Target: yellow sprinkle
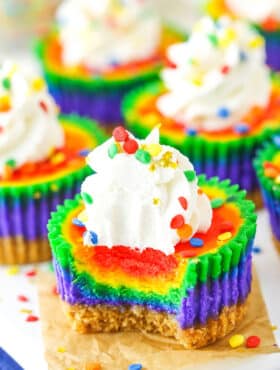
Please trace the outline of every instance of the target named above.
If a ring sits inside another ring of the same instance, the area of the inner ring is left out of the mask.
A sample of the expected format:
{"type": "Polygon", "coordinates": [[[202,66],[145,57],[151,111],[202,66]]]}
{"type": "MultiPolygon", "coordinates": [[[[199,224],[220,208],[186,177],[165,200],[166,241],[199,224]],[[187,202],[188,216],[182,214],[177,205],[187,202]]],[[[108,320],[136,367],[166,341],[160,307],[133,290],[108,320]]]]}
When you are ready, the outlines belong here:
{"type": "Polygon", "coordinates": [[[9,78],[11,78],[18,69],[18,66],[15,64],[14,64],[11,69],[8,75],[9,78]]]}
{"type": "Polygon", "coordinates": [[[153,128],[160,129],[162,125],[162,123],[159,123],[153,128]]]}
{"type": "Polygon", "coordinates": [[[33,196],[34,199],[40,199],[41,197],[41,193],[39,192],[35,192],[33,196]]]}
{"type": "Polygon", "coordinates": [[[51,163],[55,165],[60,164],[65,160],[65,156],[64,153],[57,153],[51,157],[51,163]]]}
{"type": "Polygon", "coordinates": [[[232,233],[230,232],[227,232],[223,233],[219,235],[218,236],[218,241],[225,241],[231,238],[232,237],[232,233]]]}
{"type": "Polygon", "coordinates": [[[221,47],[226,47],[230,45],[236,38],[236,33],[234,29],[230,28],[227,28],[224,33],[219,40],[219,45],[220,43],[221,47]]]}
{"type": "Polygon", "coordinates": [[[21,308],[20,313],[29,314],[33,313],[32,312],[32,310],[28,309],[22,309],[21,308]]]}
{"type": "Polygon", "coordinates": [[[7,270],[7,274],[13,276],[11,275],[15,275],[19,273],[19,267],[15,265],[14,266],[10,266],[7,270]]]}
{"type": "Polygon", "coordinates": [[[65,369],[67,370],[77,370],[75,368],[71,367],[69,368],[65,369]]]}
{"type": "Polygon", "coordinates": [[[278,329],[279,328],[275,325],[272,325],[271,328],[272,331],[274,331],[278,329]]]}
{"type": "Polygon", "coordinates": [[[264,45],[264,39],[260,36],[255,37],[254,39],[250,40],[249,45],[249,47],[254,48],[260,47],[264,45]]]}
{"type": "Polygon", "coordinates": [[[55,148],[53,147],[49,150],[48,155],[50,158],[53,154],[55,150],[55,148]]]}
{"type": "Polygon", "coordinates": [[[40,91],[45,87],[45,83],[43,79],[39,77],[39,78],[34,79],[32,82],[32,89],[36,91],[40,91]]]}
{"type": "Polygon", "coordinates": [[[59,189],[57,184],[53,183],[53,185],[52,183],[50,187],[53,192],[57,192],[58,190],[59,189]]]}
{"type": "Polygon", "coordinates": [[[160,203],[160,199],[158,198],[153,198],[153,204],[155,205],[159,205],[160,203]]]}
{"type": "Polygon", "coordinates": [[[203,78],[201,76],[197,76],[193,78],[192,78],[191,82],[195,85],[197,86],[201,86],[203,83],[203,78]]]}
{"type": "Polygon", "coordinates": [[[152,172],[154,172],[156,169],[156,167],[155,163],[153,163],[149,166],[149,170],[152,172]]]}
{"type": "Polygon", "coordinates": [[[162,146],[159,144],[149,144],[146,146],[146,150],[150,153],[152,157],[157,156],[159,155],[162,150],[162,146]]]}
{"type": "Polygon", "coordinates": [[[57,352],[63,353],[67,351],[66,350],[64,347],[58,347],[57,350],[57,352]]]}
{"type": "Polygon", "coordinates": [[[236,348],[240,346],[244,343],[245,339],[243,335],[239,334],[235,334],[237,335],[234,335],[229,339],[229,343],[232,348],[236,348]]]}

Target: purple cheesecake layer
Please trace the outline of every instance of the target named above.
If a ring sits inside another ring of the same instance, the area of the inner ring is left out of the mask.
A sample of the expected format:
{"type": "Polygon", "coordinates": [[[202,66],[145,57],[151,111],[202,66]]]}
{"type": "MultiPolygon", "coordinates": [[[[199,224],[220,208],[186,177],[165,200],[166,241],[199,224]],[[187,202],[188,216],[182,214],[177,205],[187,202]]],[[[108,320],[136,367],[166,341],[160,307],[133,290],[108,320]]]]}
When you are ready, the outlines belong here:
{"type": "Polygon", "coordinates": [[[280,241],[280,199],[274,197],[272,192],[268,192],[263,189],[262,188],[262,193],[265,205],[269,213],[270,222],[272,229],[274,235],[276,239],[280,241]]]}
{"type": "Polygon", "coordinates": [[[201,284],[194,288],[187,291],[187,296],[183,301],[180,313],[176,316],[182,328],[188,328],[193,326],[197,323],[204,325],[209,318],[216,318],[225,306],[231,306],[245,301],[251,289],[252,273],[252,257],[250,252],[247,257],[243,259],[237,268],[233,269],[231,273],[224,274],[221,278],[215,280],[211,280],[204,284],[201,284]]]}
{"type": "Polygon", "coordinates": [[[65,199],[72,199],[80,190],[80,183],[74,182],[71,187],[69,187],[46,193],[42,191],[40,199],[35,199],[33,193],[27,192],[25,196],[15,197],[8,197],[0,199],[0,238],[5,238],[10,237],[21,236],[28,240],[34,240],[38,238],[47,238],[47,225],[51,212],[55,211],[58,205],[63,203],[65,199]]]}
{"type": "Polygon", "coordinates": [[[261,31],[262,35],[265,39],[266,49],[266,55],[267,59],[266,61],[270,68],[271,68],[276,71],[280,71],[280,31],[275,32],[271,32],[261,31]]]}
{"type": "MultiPolygon", "coordinates": [[[[134,89],[142,85],[143,81],[140,80],[126,83],[121,86],[117,85],[109,88],[104,87],[100,83],[100,88],[96,90],[84,89],[64,84],[62,79],[58,78],[55,84],[47,80],[49,91],[54,98],[64,114],[79,114],[77,115],[88,117],[95,120],[104,125],[120,124],[123,122],[123,118],[121,110],[121,105],[125,96],[134,89]]],[[[145,83],[153,80],[157,78],[156,73],[148,78],[143,79],[145,83]]]]}
{"type": "Polygon", "coordinates": [[[208,159],[203,162],[199,162],[194,158],[192,158],[192,162],[198,174],[205,174],[207,178],[209,178],[216,176],[221,180],[230,179],[232,184],[238,184],[243,189],[249,192],[253,191],[259,188],[259,186],[255,171],[253,167],[253,152],[250,153],[243,153],[242,160],[237,160],[233,157],[229,157],[228,160],[218,159],[214,162],[208,159]]]}
{"type": "MultiPolygon", "coordinates": [[[[222,309],[226,306],[231,306],[246,299],[250,291],[252,275],[251,276],[252,260],[250,251],[242,260],[238,266],[232,269],[230,273],[226,273],[216,280],[209,279],[206,283],[200,283],[193,288],[187,290],[186,295],[182,302],[180,308],[156,302],[152,300],[144,305],[153,310],[162,312],[163,311],[176,315],[179,323],[182,328],[192,327],[196,324],[205,324],[209,318],[214,318],[218,316],[222,309]]],[[[116,298],[107,297],[97,299],[90,291],[89,287],[83,286],[83,281],[72,277],[68,270],[63,269],[55,260],[54,265],[56,273],[59,292],[63,300],[72,305],[79,304],[92,306],[98,304],[108,304],[116,306],[122,304],[137,305],[141,305],[141,302],[133,301],[129,301],[122,302],[120,297],[116,298]]]]}

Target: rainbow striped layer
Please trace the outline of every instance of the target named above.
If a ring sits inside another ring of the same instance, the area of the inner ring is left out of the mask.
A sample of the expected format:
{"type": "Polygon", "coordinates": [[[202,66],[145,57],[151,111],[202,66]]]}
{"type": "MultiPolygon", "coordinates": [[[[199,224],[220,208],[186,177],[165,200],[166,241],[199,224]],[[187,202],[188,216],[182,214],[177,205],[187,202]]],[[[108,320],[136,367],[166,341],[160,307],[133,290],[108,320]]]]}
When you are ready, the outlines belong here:
{"type": "Polygon", "coordinates": [[[244,199],[245,193],[237,190],[237,186],[230,186],[228,181],[220,182],[215,178],[208,181],[203,177],[199,178],[201,188],[213,201],[214,205],[218,196],[220,206],[214,209],[214,217],[211,229],[205,234],[197,234],[204,242],[203,248],[195,248],[188,242],[178,244],[173,255],[167,256],[159,251],[147,249],[142,253],[123,246],[116,246],[111,249],[104,246],[87,247],[82,244],[83,228],[73,225],[72,221],[83,207],[80,197],[65,202],[64,206],[60,206],[49,222],[49,238],[53,254],[59,289],[62,299],[71,304],[93,305],[103,303],[114,305],[143,305],[151,309],[176,315],[183,328],[189,326],[195,321],[209,318],[214,308],[207,305],[208,296],[216,300],[215,308],[218,313],[226,305],[235,304],[245,299],[250,291],[251,277],[251,248],[256,226],[256,219],[253,203],[244,199]],[[189,307],[190,302],[200,295],[202,300],[199,305],[189,307]],[[225,238],[219,236],[225,235],[225,227],[231,227],[225,238]],[[202,308],[208,307],[205,313],[199,313],[202,308]],[[224,289],[223,295],[219,293],[220,289],[224,289]],[[227,225],[230,220],[231,226],[227,225]]]}

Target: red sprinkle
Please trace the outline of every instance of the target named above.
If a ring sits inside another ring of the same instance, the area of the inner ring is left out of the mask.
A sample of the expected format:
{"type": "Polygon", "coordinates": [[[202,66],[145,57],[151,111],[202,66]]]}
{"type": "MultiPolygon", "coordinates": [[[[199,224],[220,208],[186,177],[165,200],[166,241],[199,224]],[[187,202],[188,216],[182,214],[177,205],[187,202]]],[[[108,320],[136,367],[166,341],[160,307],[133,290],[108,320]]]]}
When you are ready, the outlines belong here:
{"type": "Polygon", "coordinates": [[[48,108],[45,102],[44,101],[40,101],[39,104],[40,106],[43,110],[44,111],[47,113],[48,112],[48,108]]]}
{"type": "Polygon", "coordinates": [[[127,139],[129,140],[126,140],[123,146],[124,151],[129,154],[134,154],[138,149],[138,144],[136,140],[132,139],[127,139]]]}
{"type": "Polygon", "coordinates": [[[34,268],[33,270],[30,270],[25,273],[25,276],[28,277],[32,277],[36,276],[37,272],[34,268]]]}
{"type": "Polygon", "coordinates": [[[18,295],[17,299],[19,300],[17,301],[24,302],[28,302],[29,300],[26,296],[22,295],[18,295]]]}
{"type": "Polygon", "coordinates": [[[114,139],[118,142],[126,141],[128,138],[128,132],[121,126],[116,127],[113,131],[113,135],[114,139]]]}
{"type": "Polygon", "coordinates": [[[178,198],[179,201],[183,209],[186,210],[188,206],[188,203],[186,198],[182,196],[178,198]]]}
{"type": "Polygon", "coordinates": [[[259,346],[261,341],[260,337],[256,336],[251,336],[247,338],[246,343],[246,347],[249,348],[255,348],[259,346]]]}
{"type": "Polygon", "coordinates": [[[34,315],[29,315],[27,316],[25,321],[28,322],[35,322],[39,320],[39,317],[34,315]]]}
{"type": "Polygon", "coordinates": [[[0,132],[1,134],[4,130],[3,126],[0,126],[0,132]]]}
{"type": "Polygon", "coordinates": [[[58,295],[59,294],[58,291],[57,286],[54,286],[52,289],[52,294],[54,295],[58,295]]]}
{"type": "Polygon", "coordinates": [[[231,232],[234,228],[234,226],[232,222],[230,221],[225,221],[221,223],[219,227],[219,232],[222,233],[227,232],[231,232]]]}
{"type": "Polygon", "coordinates": [[[226,65],[224,65],[221,69],[221,73],[224,74],[228,74],[230,70],[230,67],[226,65]]]}
{"type": "Polygon", "coordinates": [[[170,223],[170,227],[173,229],[176,229],[181,228],[184,224],[184,217],[181,215],[177,215],[173,217],[170,223]]]}

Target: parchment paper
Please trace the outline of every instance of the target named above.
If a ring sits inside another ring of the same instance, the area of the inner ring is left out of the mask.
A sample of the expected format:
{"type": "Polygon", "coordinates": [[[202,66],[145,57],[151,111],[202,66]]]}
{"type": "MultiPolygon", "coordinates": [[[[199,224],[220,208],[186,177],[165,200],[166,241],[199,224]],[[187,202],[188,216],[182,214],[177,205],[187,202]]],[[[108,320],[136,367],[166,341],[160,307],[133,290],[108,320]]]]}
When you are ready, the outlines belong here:
{"type": "Polygon", "coordinates": [[[72,330],[63,312],[59,298],[53,294],[53,287],[56,283],[53,273],[42,273],[39,277],[39,298],[41,314],[41,319],[45,348],[45,354],[50,370],[64,370],[68,369],[82,370],[89,369],[91,364],[100,363],[102,370],[127,370],[129,365],[133,363],[141,363],[145,370],[174,370],[201,369],[203,363],[203,370],[207,370],[214,361],[216,370],[224,370],[233,360],[235,364],[243,358],[260,354],[266,354],[280,351],[275,345],[275,340],[255,272],[254,271],[253,287],[250,299],[249,310],[243,322],[234,332],[246,336],[257,335],[261,338],[261,346],[255,349],[249,349],[243,346],[233,350],[228,343],[228,339],[232,334],[212,345],[200,350],[185,350],[174,341],[166,338],[136,333],[98,334],[79,334],[72,330]]]}

